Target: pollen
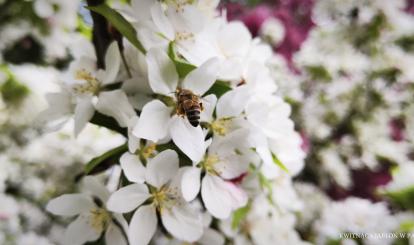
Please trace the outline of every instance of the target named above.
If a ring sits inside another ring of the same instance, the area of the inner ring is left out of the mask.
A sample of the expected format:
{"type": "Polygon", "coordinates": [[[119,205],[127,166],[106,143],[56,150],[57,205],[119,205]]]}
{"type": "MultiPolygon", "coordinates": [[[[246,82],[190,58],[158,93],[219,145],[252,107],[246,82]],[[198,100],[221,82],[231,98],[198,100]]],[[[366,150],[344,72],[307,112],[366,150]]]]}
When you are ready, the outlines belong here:
{"type": "Polygon", "coordinates": [[[180,41],[194,41],[194,34],[190,32],[182,31],[184,32],[177,32],[175,38],[175,40],[180,41]]]}
{"type": "Polygon", "coordinates": [[[154,156],[156,149],[156,144],[151,144],[145,147],[141,150],[141,154],[144,159],[147,159],[153,156],[154,156]]]}
{"type": "Polygon", "coordinates": [[[231,119],[229,118],[221,118],[216,120],[211,124],[211,128],[215,134],[217,134],[221,136],[225,136],[227,133],[230,127],[231,119]]]}
{"type": "Polygon", "coordinates": [[[99,80],[95,77],[88,71],[84,69],[83,69],[76,71],[75,78],[76,80],[80,80],[84,82],[83,83],[74,85],[73,88],[74,92],[80,94],[94,94],[94,95],[98,94],[100,88],[100,84],[99,80]]]}
{"type": "Polygon", "coordinates": [[[214,165],[220,161],[219,157],[216,155],[208,155],[204,160],[202,163],[202,165],[206,172],[213,175],[220,175],[220,173],[215,169],[214,165]]]}
{"type": "Polygon", "coordinates": [[[91,226],[95,231],[99,233],[103,231],[108,225],[111,219],[111,217],[108,211],[102,208],[95,208],[90,211],[90,217],[89,221],[91,226]]]}
{"type": "Polygon", "coordinates": [[[164,186],[163,187],[159,189],[152,192],[152,201],[159,211],[160,212],[164,212],[162,211],[166,209],[169,210],[174,206],[178,204],[178,190],[175,188],[171,188],[164,186]]]}

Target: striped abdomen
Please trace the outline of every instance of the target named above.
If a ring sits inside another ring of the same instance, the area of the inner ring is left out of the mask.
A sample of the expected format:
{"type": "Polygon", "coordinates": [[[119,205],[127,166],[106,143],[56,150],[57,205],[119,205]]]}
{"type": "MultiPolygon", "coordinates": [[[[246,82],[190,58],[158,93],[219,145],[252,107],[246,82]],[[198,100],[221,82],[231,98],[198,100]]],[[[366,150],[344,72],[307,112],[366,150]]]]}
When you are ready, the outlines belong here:
{"type": "Polygon", "coordinates": [[[200,115],[201,108],[200,103],[196,102],[192,100],[185,100],[183,103],[183,108],[185,112],[187,118],[190,123],[193,127],[197,127],[199,125],[200,115]]]}

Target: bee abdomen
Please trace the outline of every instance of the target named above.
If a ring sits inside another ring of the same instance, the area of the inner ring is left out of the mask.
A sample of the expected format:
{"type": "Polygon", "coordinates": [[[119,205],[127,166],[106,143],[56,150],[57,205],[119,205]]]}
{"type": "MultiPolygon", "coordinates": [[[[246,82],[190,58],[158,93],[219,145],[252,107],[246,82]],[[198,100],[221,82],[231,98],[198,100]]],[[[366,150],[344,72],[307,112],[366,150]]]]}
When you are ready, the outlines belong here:
{"type": "Polygon", "coordinates": [[[188,120],[193,127],[197,127],[199,125],[200,115],[200,108],[194,107],[191,109],[186,111],[186,115],[188,120]]]}

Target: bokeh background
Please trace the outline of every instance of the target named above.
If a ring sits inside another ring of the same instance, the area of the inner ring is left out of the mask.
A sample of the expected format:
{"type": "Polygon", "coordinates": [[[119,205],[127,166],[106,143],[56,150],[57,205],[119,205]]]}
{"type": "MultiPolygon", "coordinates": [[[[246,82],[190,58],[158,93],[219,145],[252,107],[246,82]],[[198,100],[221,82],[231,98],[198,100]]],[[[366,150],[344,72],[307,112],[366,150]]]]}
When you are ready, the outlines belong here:
{"type": "MultiPolygon", "coordinates": [[[[290,103],[296,130],[302,134],[302,150],[306,153],[305,169],[293,179],[292,189],[284,189],[279,197],[292,213],[292,219],[280,221],[281,230],[287,223],[296,230],[300,240],[316,244],[414,244],[414,238],[384,239],[338,239],[338,234],[346,232],[381,233],[414,232],[414,0],[278,0],[268,1],[252,0],[248,1],[221,1],[219,8],[229,19],[243,22],[254,37],[260,38],[272,46],[274,53],[268,65],[278,86],[278,93],[290,103]]],[[[106,129],[90,124],[77,139],[72,135],[73,127],[71,120],[60,121],[64,128],[54,132],[53,126],[38,123],[39,113],[47,107],[45,94],[59,90],[59,80],[72,59],[82,53],[91,38],[91,20],[84,2],[76,0],[0,0],[0,244],[57,244],[68,220],[56,218],[45,211],[45,205],[51,198],[77,189],[77,179],[84,164],[94,157],[124,142],[124,138],[106,129]]],[[[110,175],[119,175],[119,168],[108,169],[110,175]]],[[[115,8],[125,1],[112,1],[115,8]]]]}

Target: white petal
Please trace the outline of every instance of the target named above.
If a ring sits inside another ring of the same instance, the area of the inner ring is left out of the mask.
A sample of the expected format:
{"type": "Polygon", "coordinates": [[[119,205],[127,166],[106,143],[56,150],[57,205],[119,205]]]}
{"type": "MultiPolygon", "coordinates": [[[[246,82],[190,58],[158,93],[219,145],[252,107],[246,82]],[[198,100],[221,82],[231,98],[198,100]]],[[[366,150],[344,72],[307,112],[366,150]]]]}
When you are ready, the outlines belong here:
{"type": "Polygon", "coordinates": [[[173,27],[169,20],[166,16],[162,8],[161,4],[157,3],[151,7],[151,14],[153,22],[161,33],[163,35],[171,41],[175,39],[175,32],[173,27]]]}
{"type": "Polygon", "coordinates": [[[214,169],[218,172],[223,179],[231,179],[236,178],[245,173],[248,171],[249,162],[249,159],[243,157],[243,156],[235,154],[231,154],[233,155],[226,156],[225,158],[220,158],[221,161],[220,161],[214,165],[214,169]]]}
{"type": "Polygon", "coordinates": [[[133,108],[129,102],[127,97],[125,93],[121,90],[115,90],[107,92],[100,92],[98,102],[96,106],[96,109],[103,114],[115,118],[115,119],[121,127],[127,127],[129,122],[136,114],[133,108]]]}
{"type": "Polygon", "coordinates": [[[181,188],[184,199],[189,202],[193,200],[196,197],[200,190],[200,181],[201,169],[196,167],[189,167],[185,169],[182,177],[181,188]]]}
{"type": "Polygon", "coordinates": [[[240,115],[245,108],[249,100],[249,92],[247,87],[246,86],[242,86],[234,89],[226,93],[218,100],[216,108],[217,117],[219,118],[230,117],[234,117],[240,115]]]}
{"type": "Polygon", "coordinates": [[[200,116],[200,120],[206,122],[211,122],[213,119],[213,113],[216,105],[217,99],[216,95],[212,94],[206,96],[201,99],[203,107],[204,110],[201,112],[200,116]]]}
{"type": "Polygon", "coordinates": [[[152,0],[132,0],[131,3],[132,8],[134,12],[134,16],[137,20],[138,21],[149,19],[151,17],[150,13],[151,12],[147,10],[154,4],[154,1],[152,0]]]}
{"type": "Polygon", "coordinates": [[[223,60],[220,65],[219,79],[227,81],[230,80],[238,80],[242,78],[243,72],[243,67],[241,61],[237,58],[228,58],[230,59],[223,60]]]}
{"type": "Polygon", "coordinates": [[[247,196],[245,192],[231,183],[227,182],[216,176],[206,175],[202,181],[202,185],[201,192],[203,201],[208,211],[215,217],[221,219],[225,219],[229,217],[232,211],[247,204],[247,196]]]}
{"type": "Polygon", "coordinates": [[[109,45],[105,55],[105,76],[102,80],[103,85],[104,84],[109,84],[115,82],[120,66],[121,62],[121,58],[118,46],[118,44],[114,41],[109,45]]]}
{"type": "Polygon", "coordinates": [[[144,106],[137,124],[133,130],[134,135],[139,138],[146,139],[156,142],[166,136],[168,132],[168,125],[170,118],[170,116],[172,109],[164,105],[161,101],[157,100],[153,100],[144,106]]]}
{"type": "Polygon", "coordinates": [[[222,51],[226,57],[239,56],[244,56],[248,52],[251,41],[251,35],[245,25],[237,21],[233,21],[223,27],[219,35],[219,44],[222,51]]]}
{"type": "Polygon", "coordinates": [[[64,234],[63,240],[63,244],[68,245],[80,245],[85,243],[89,241],[93,241],[98,239],[100,235],[101,231],[99,232],[92,228],[89,223],[88,216],[79,216],[71,223],[70,223],[66,230],[64,234]]]}
{"type": "Polygon", "coordinates": [[[126,152],[121,156],[120,161],[121,168],[122,168],[127,179],[132,182],[140,183],[144,183],[145,179],[145,173],[146,169],[145,168],[142,164],[138,156],[137,155],[126,152]]]}
{"type": "Polygon", "coordinates": [[[129,229],[128,234],[130,245],[145,245],[149,243],[155,233],[157,226],[157,218],[154,206],[147,205],[139,208],[134,214],[131,220],[129,229]]]}
{"type": "Polygon", "coordinates": [[[178,82],[178,74],[176,70],[175,66],[172,60],[168,56],[164,50],[160,48],[151,48],[147,53],[146,59],[148,67],[148,76],[149,82],[153,92],[160,94],[168,95],[176,90],[178,82]]]}
{"type": "Polygon", "coordinates": [[[203,226],[201,217],[201,213],[199,213],[191,208],[187,205],[182,205],[178,206],[175,206],[171,209],[166,209],[161,212],[161,219],[163,224],[168,231],[175,237],[181,240],[189,242],[194,242],[200,238],[203,232],[203,226]]]}
{"type": "Polygon", "coordinates": [[[82,182],[83,191],[89,195],[90,196],[98,197],[101,201],[106,202],[109,197],[110,194],[107,188],[100,182],[96,179],[96,177],[91,176],[88,176],[84,177],[82,182]]]}
{"type": "Polygon", "coordinates": [[[225,239],[223,235],[215,230],[211,229],[212,228],[208,228],[204,230],[203,236],[199,239],[198,243],[202,245],[208,245],[212,244],[217,245],[224,245],[225,239]]]}
{"type": "Polygon", "coordinates": [[[193,5],[187,4],[183,4],[179,10],[175,4],[169,4],[166,11],[167,16],[174,28],[176,32],[180,32],[195,33],[202,31],[204,27],[205,21],[204,15],[193,5]]]}
{"type": "Polygon", "coordinates": [[[95,205],[90,197],[84,194],[65,194],[49,201],[46,207],[46,210],[56,215],[71,216],[76,215],[80,213],[85,212],[95,207],[95,205]]]}
{"type": "Polygon", "coordinates": [[[173,141],[180,149],[184,153],[194,162],[199,162],[203,157],[206,149],[204,141],[204,135],[202,130],[200,126],[194,127],[189,123],[187,119],[178,116],[174,116],[171,120],[170,125],[170,134],[173,141]]]}
{"type": "Polygon", "coordinates": [[[95,110],[93,105],[92,102],[92,98],[88,97],[79,100],[76,106],[75,111],[74,120],[75,122],[74,133],[76,137],[83,129],[93,116],[95,110]]]}
{"type": "Polygon", "coordinates": [[[127,243],[126,239],[122,233],[120,228],[116,225],[112,223],[111,223],[107,229],[105,235],[105,244],[108,245],[127,245],[127,243]]]}
{"type": "Polygon", "coordinates": [[[155,187],[159,188],[165,184],[175,176],[178,170],[179,166],[179,162],[178,155],[175,151],[171,150],[165,150],[157,155],[147,163],[146,182],[150,184],[155,187]]]}
{"type": "Polygon", "coordinates": [[[212,58],[191,72],[187,75],[182,83],[182,87],[191,91],[197,95],[201,96],[213,85],[217,77],[218,72],[219,68],[219,63],[217,58],[212,58]]]}
{"type": "Polygon", "coordinates": [[[140,140],[140,139],[133,134],[133,130],[139,119],[138,116],[133,116],[128,123],[128,148],[129,152],[134,152],[139,148],[140,140]]]}
{"type": "Polygon", "coordinates": [[[129,212],[133,210],[147,200],[150,196],[147,186],[143,184],[132,184],[118,190],[111,195],[107,203],[107,208],[112,211],[119,213],[124,213],[129,212]]]}

